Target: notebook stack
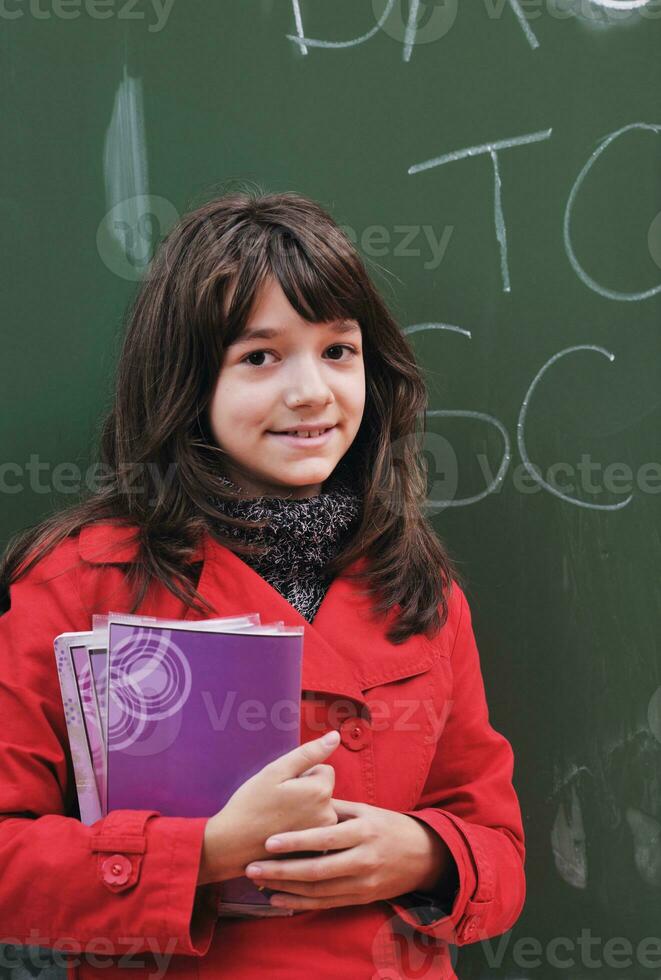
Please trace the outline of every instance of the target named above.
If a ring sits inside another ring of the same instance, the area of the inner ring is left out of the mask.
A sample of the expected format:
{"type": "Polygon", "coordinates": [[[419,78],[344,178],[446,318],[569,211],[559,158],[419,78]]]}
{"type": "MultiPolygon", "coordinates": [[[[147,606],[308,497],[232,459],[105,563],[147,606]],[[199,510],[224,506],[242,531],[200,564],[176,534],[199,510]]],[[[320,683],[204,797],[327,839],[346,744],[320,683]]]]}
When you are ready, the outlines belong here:
{"type": "MultiPolygon", "coordinates": [[[[210,817],[222,808],[239,786],[263,767],[300,744],[300,698],[304,626],[287,627],[281,622],[262,624],[258,613],[192,622],[126,614],[94,615],[91,631],[64,633],[53,640],[74,769],[81,821],[88,826],[115,809],[154,809],[164,816],[210,817]]],[[[268,896],[244,876],[223,882],[218,914],[232,916],[292,915],[292,910],[271,907],[268,896]]]]}

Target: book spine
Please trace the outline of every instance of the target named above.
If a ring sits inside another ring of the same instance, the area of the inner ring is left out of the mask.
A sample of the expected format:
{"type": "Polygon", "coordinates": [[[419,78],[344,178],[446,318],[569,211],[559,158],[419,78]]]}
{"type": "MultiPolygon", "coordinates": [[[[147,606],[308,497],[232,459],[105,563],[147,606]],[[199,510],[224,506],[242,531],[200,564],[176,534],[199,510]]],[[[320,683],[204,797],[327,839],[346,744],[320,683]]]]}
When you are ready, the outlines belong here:
{"type": "Polygon", "coordinates": [[[55,638],[54,647],[57,668],[72,759],[81,819],[82,824],[90,825],[102,817],[102,813],[95,775],[84,723],[83,714],[68,646],[65,641],[55,638]]]}

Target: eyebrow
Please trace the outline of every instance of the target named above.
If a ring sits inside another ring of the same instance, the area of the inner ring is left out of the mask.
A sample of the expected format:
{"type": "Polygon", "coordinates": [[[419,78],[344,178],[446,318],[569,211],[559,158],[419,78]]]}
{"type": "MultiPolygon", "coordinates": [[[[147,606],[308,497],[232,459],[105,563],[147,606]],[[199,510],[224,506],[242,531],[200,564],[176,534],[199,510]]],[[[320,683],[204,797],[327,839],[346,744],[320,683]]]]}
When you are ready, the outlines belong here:
{"type": "MultiPolygon", "coordinates": [[[[238,336],[231,346],[239,344],[244,344],[257,339],[271,339],[282,334],[283,331],[275,328],[267,327],[258,327],[247,330],[238,336]]],[[[340,335],[359,332],[361,331],[359,324],[354,321],[344,320],[333,324],[329,324],[328,327],[333,333],[340,335]]]]}

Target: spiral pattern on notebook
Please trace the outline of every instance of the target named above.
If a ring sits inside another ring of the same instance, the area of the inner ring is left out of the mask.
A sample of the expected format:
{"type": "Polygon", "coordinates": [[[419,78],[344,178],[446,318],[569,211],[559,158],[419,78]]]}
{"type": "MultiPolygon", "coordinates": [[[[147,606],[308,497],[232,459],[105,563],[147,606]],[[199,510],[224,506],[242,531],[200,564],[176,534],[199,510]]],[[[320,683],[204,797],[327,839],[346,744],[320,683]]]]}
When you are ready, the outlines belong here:
{"type": "Polygon", "coordinates": [[[108,741],[113,750],[126,747],[139,739],[148,723],[170,718],[179,712],[190,695],[192,680],[191,668],[185,655],[173,638],[172,631],[154,631],[146,627],[136,631],[117,645],[112,652],[109,691],[113,703],[109,718],[108,741]]]}

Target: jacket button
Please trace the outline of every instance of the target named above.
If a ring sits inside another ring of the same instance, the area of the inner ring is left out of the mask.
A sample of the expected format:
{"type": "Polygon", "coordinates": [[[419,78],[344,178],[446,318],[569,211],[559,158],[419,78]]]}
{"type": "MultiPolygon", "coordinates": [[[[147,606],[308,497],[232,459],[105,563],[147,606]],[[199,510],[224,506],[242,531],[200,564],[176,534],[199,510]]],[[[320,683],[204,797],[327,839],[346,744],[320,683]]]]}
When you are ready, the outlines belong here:
{"type": "Polygon", "coordinates": [[[125,855],[119,854],[114,854],[107,858],[102,863],[101,868],[104,882],[118,885],[125,884],[129,879],[132,868],[131,862],[125,855]]]}
{"type": "Polygon", "coordinates": [[[370,731],[365,720],[359,717],[349,717],[341,724],[339,729],[343,745],[351,750],[356,751],[363,749],[369,743],[370,735],[370,731]]]}

